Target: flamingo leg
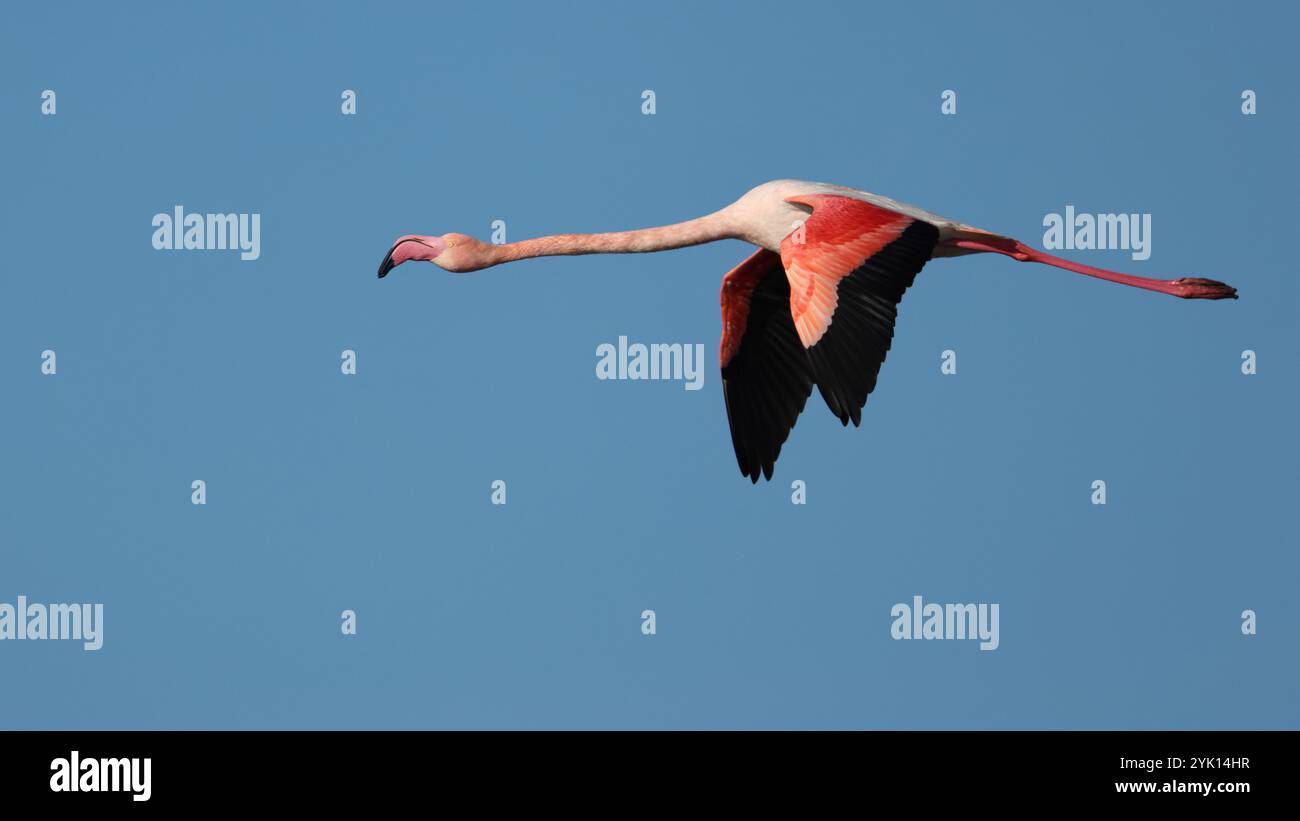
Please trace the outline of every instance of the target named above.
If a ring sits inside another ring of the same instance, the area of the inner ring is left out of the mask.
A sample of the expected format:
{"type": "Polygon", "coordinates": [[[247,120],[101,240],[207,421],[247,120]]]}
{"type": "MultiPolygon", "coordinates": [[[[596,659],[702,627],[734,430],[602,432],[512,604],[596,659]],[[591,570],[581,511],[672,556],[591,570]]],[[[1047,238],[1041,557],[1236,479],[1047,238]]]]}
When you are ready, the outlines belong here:
{"type": "Polygon", "coordinates": [[[1051,255],[1012,239],[990,236],[985,242],[968,239],[957,239],[950,242],[951,246],[979,252],[999,253],[1020,261],[1036,262],[1121,284],[1150,290],[1187,299],[1237,299],[1237,293],[1235,288],[1219,281],[1201,278],[1182,278],[1174,280],[1161,280],[1119,273],[1074,262],[1051,255]]]}

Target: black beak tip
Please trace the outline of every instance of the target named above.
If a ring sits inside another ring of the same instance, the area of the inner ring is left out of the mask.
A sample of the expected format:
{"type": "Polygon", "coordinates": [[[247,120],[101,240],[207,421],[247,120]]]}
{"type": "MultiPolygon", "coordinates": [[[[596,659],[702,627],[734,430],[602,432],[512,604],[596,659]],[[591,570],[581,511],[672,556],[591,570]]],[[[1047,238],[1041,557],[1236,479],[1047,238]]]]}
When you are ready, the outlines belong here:
{"type": "Polygon", "coordinates": [[[392,260],[393,251],[396,246],[387,253],[378,270],[378,278],[384,278],[395,265],[392,260]]]}

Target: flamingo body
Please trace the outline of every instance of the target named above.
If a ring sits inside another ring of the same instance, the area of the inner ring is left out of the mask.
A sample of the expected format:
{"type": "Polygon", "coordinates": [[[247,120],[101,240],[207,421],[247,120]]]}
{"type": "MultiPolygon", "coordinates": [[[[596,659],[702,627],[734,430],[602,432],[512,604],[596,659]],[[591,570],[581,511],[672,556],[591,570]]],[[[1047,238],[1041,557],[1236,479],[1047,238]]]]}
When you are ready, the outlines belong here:
{"type": "Polygon", "coordinates": [[[729,206],[705,216],[664,227],[600,234],[564,234],[493,246],[462,234],[400,236],[380,265],[379,277],[407,260],[426,260],[452,272],[466,272],[535,256],[655,252],[729,238],[745,240],[759,248],[722,278],[722,335],[719,352],[725,406],[739,469],[752,481],[772,476],[775,462],[815,384],[831,412],[844,423],[858,425],[892,341],[898,305],[920,270],[930,258],[994,252],[1021,261],[1039,262],[1097,278],[1186,298],[1214,299],[1237,298],[1234,288],[1211,279],[1156,280],[1117,273],[1058,258],[1011,239],[885,197],[837,185],[778,179],[754,188],[729,206]]]}

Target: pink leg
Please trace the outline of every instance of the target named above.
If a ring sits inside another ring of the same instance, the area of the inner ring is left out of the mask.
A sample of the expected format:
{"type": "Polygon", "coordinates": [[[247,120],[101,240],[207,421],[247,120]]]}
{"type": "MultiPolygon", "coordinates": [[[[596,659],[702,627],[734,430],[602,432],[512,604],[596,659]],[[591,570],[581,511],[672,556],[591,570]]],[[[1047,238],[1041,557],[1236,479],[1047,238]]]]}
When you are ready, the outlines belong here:
{"type": "Polygon", "coordinates": [[[1008,238],[990,236],[984,241],[958,239],[950,242],[951,246],[977,251],[998,253],[1009,256],[1019,261],[1030,261],[1046,264],[1109,281],[1189,299],[1237,299],[1237,293],[1235,288],[1215,280],[1199,278],[1183,278],[1175,280],[1160,280],[1124,274],[1084,265],[1053,256],[1008,238]]]}

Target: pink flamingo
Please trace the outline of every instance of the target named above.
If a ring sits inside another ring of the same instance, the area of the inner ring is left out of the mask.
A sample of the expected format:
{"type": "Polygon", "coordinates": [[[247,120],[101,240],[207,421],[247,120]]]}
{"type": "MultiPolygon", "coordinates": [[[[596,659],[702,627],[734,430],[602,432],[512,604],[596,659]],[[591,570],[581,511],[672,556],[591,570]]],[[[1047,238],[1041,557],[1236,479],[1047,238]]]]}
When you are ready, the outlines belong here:
{"type": "Polygon", "coordinates": [[[406,260],[427,260],[450,272],[469,272],[512,261],[541,256],[655,252],[727,239],[741,239],[759,249],[724,276],[721,289],[722,327],[720,361],[725,405],[740,471],[756,483],[760,473],[770,481],[775,461],[815,385],[830,409],[846,426],[851,418],[855,427],[891,344],[898,303],[924,264],[931,258],[990,252],[1187,299],[1236,299],[1235,288],[1203,277],[1159,280],[1118,273],[1058,258],[1010,239],[878,195],[835,185],[781,179],[756,187],[729,206],[705,216],[669,226],[611,233],[554,235],[495,246],[455,232],[437,236],[400,236],[380,264],[379,278],[406,260]]]}

